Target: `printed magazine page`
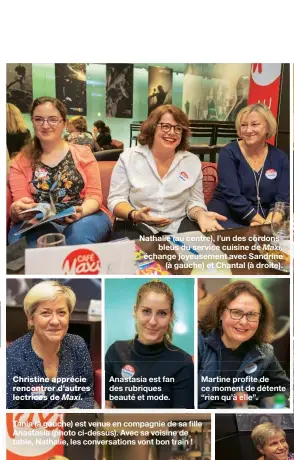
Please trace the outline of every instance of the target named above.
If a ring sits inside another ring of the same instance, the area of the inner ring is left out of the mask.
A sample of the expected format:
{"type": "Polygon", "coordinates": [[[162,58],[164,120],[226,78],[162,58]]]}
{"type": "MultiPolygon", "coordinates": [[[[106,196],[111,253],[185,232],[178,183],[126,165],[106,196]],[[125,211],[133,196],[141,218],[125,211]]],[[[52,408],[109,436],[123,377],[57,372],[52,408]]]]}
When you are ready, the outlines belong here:
{"type": "MultiPolygon", "coordinates": [[[[291,251],[293,234],[293,166],[289,108],[292,104],[292,63],[229,63],[198,63],[191,54],[192,63],[139,62],[128,60],[90,63],[86,57],[81,62],[64,63],[67,59],[43,62],[6,63],[6,85],[7,207],[6,236],[7,255],[2,320],[6,329],[2,339],[3,357],[6,361],[5,445],[6,460],[222,460],[232,458],[243,460],[294,460],[293,371],[293,272],[291,251]],[[48,207],[50,213],[33,225],[32,213],[48,207]]],[[[61,45],[74,47],[72,33],[66,44],[60,34],[61,45]]]]}

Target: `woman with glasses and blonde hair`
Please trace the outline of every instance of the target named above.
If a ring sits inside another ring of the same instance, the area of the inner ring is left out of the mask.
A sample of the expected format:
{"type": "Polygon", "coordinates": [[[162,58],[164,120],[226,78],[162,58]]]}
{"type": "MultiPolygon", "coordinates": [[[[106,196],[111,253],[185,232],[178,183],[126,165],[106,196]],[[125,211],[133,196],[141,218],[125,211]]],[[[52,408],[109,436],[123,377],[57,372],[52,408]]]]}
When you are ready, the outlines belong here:
{"type": "Polygon", "coordinates": [[[66,238],[66,244],[88,244],[106,241],[111,231],[111,222],[106,209],[102,204],[102,197],[100,175],[97,161],[88,146],[69,144],[63,139],[62,134],[66,124],[67,114],[65,105],[57,99],[49,97],[40,97],[33,102],[31,114],[35,134],[32,140],[14,159],[11,165],[9,177],[9,182],[13,198],[13,203],[10,210],[10,216],[14,224],[9,233],[8,240],[11,244],[22,236],[16,234],[24,221],[34,217],[35,213],[28,213],[22,214],[22,211],[28,210],[43,202],[50,203],[52,198],[58,212],[73,206],[75,209],[75,213],[59,222],[50,222],[28,231],[25,235],[29,247],[36,247],[38,237],[48,233],[63,232],[66,238]]]}
{"type": "Polygon", "coordinates": [[[279,392],[289,396],[290,382],[276,357],[271,343],[274,337],[274,314],[273,309],[261,291],[248,281],[236,281],[225,286],[215,295],[205,316],[199,321],[198,344],[198,408],[228,408],[232,407],[243,398],[243,403],[263,407],[267,402],[266,397],[272,397],[279,392]],[[205,392],[201,389],[206,386],[205,392]]]}
{"type": "Polygon", "coordinates": [[[47,280],[34,285],[24,298],[24,310],[28,323],[29,332],[11,343],[7,348],[7,409],[22,409],[79,408],[87,409],[94,408],[93,381],[93,370],[88,350],[84,341],[80,336],[67,333],[70,318],[76,303],[76,297],[72,289],[62,284],[58,281],[47,280]]]}
{"type": "Polygon", "coordinates": [[[139,146],[124,150],[114,168],[111,179],[108,201],[108,207],[118,219],[114,225],[114,239],[126,236],[131,239],[136,239],[143,235],[150,235],[164,233],[169,234],[196,230],[207,231],[222,229],[217,220],[226,220],[226,218],[213,212],[207,212],[203,195],[201,162],[197,156],[187,151],[190,132],[188,119],[184,112],[174,105],[162,105],[153,110],[147,120],[142,124],[141,133],[138,138],[139,146]]]}
{"type": "Polygon", "coordinates": [[[239,139],[229,143],[220,151],[218,165],[218,173],[219,181],[214,193],[213,198],[208,205],[208,210],[220,213],[228,218],[222,225],[226,228],[261,225],[271,223],[272,214],[271,210],[277,202],[284,202],[289,203],[290,189],[289,159],[285,153],[267,141],[277,133],[277,123],[270,109],[265,104],[257,103],[243,108],[239,111],[235,123],[239,139]]]}
{"type": "Polygon", "coordinates": [[[161,281],[153,280],[142,285],[138,291],[133,313],[137,334],[135,339],[127,341],[117,341],[109,347],[105,357],[105,392],[106,408],[154,408],[158,409],[175,408],[190,409],[194,408],[194,368],[192,357],[178,347],[172,345],[173,325],[175,317],[173,292],[169,286],[161,281]]]}
{"type": "Polygon", "coordinates": [[[29,130],[18,107],[10,103],[6,103],[6,143],[10,158],[14,154],[20,151],[29,141],[31,139],[31,135],[29,130]]]}
{"type": "Polygon", "coordinates": [[[284,431],[281,427],[274,424],[270,422],[266,422],[256,426],[253,430],[251,434],[251,438],[256,448],[262,455],[258,460],[294,460],[294,453],[289,453],[289,446],[286,439],[286,435],[284,431]]]}

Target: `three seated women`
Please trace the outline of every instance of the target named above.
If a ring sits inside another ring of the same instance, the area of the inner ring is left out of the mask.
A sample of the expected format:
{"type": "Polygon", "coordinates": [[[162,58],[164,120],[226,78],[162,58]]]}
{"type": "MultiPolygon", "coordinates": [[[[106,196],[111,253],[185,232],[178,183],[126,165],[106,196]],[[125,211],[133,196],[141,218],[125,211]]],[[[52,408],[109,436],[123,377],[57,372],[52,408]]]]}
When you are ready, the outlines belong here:
{"type": "MultiPolygon", "coordinates": [[[[108,207],[115,217],[112,238],[117,239],[124,237],[135,239],[142,235],[171,234],[198,230],[204,232],[244,226],[270,223],[274,205],[278,202],[289,202],[289,161],[285,153],[267,142],[276,132],[276,122],[270,110],[263,104],[257,103],[242,109],[237,116],[236,126],[240,139],[225,146],[219,153],[218,172],[219,182],[212,199],[206,208],[203,195],[201,163],[198,157],[188,151],[189,119],[177,106],[165,105],[157,107],[142,125],[138,146],[127,149],[120,155],[112,174],[108,199],[108,207]]],[[[9,181],[13,197],[10,215],[14,224],[9,233],[9,243],[18,239],[16,233],[28,215],[21,212],[32,208],[39,202],[49,202],[52,193],[57,207],[63,209],[74,205],[76,213],[60,222],[46,224],[26,233],[28,247],[35,247],[37,239],[42,234],[62,231],[66,235],[66,244],[84,244],[106,241],[110,238],[111,224],[107,209],[103,207],[99,169],[99,165],[88,146],[67,143],[61,136],[66,124],[66,110],[63,103],[54,98],[42,97],[34,101],[31,113],[35,134],[33,140],[17,155],[12,164],[9,181]]]]}

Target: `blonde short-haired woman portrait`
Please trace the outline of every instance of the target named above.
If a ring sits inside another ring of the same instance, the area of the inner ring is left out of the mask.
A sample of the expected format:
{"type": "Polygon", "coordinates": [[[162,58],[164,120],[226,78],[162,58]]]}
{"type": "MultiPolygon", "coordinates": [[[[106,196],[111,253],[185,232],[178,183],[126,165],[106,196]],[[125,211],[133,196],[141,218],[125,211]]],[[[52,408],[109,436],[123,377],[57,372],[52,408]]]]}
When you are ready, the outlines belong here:
{"type": "Polygon", "coordinates": [[[76,408],[87,409],[94,408],[93,385],[93,370],[88,350],[85,342],[80,336],[67,333],[70,318],[76,303],[76,297],[72,289],[57,281],[47,280],[34,285],[24,298],[24,311],[27,318],[29,332],[11,343],[7,348],[7,409],[25,409],[76,408]]]}
{"type": "Polygon", "coordinates": [[[239,139],[229,143],[219,152],[218,170],[219,182],[214,193],[214,197],[208,205],[208,209],[226,216],[227,220],[222,223],[223,227],[230,228],[259,225],[271,223],[272,214],[271,210],[277,202],[289,202],[290,188],[289,160],[287,155],[268,141],[277,131],[277,123],[270,109],[265,104],[257,103],[244,108],[238,113],[235,123],[239,139]]]}
{"type": "Polygon", "coordinates": [[[294,460],[294,454],[289,452],[289,446],[286,439],[286,435],[284,430],[280,427],[270,422],[266,422],[256,426],[253,430],[251,434],[251,438],[256,448],[262,455],[258,460],[294,460]]]}

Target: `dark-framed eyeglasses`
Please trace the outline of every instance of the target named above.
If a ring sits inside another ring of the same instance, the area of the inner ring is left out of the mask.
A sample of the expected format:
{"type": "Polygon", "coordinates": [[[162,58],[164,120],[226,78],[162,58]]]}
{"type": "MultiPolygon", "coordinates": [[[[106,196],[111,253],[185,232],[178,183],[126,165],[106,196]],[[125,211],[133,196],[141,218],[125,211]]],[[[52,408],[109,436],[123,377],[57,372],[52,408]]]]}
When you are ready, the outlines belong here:
{"type": "Polygon", "coordinates": [[[262,313],[254,312],[249,312],[245,313],[241,310],[237,309],[233,309],[226,307],[226,309],[228,309],[230,313],[231,318],[235,320],[241,320],[245,315],[247,319],[247,321],[252,322],[258,322],[260,318],[261,314],[262,313]]]}
{"type": "Polygon", "coordinates": [[[36,116],[32,117],[33,121],[36,126],[43,126],[46,120],[50,126],[55,127],[63,120],[53,116],[46,118],[44,118],[40,116],[36,116]]]}
{"type": "Polygon", "coordinates": [[[183,130],[183,128],[179,125],[172,125],[169,123],[158,123],[158,124],[161,128],[162,131],[167,133],[171,131],[172,127],[173,129],[175,134],[179,135],[182,134],[183,130]]]}

